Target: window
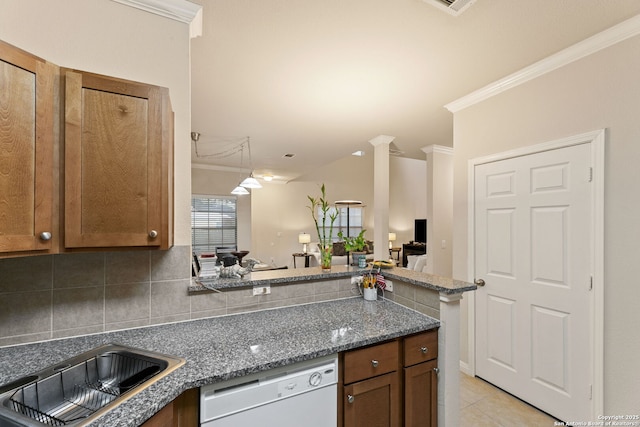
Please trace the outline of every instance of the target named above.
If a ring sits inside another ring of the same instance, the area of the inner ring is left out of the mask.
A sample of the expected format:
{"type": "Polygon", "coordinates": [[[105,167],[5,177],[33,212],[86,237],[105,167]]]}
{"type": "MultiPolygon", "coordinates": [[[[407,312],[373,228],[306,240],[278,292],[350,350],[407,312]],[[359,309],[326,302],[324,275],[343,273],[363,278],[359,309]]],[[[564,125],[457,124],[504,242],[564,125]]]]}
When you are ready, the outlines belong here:
{"type": "MultiPolygon", "coordinates": [[[[339,214],[334,224],[332,239],[334,242],[339,240],[338,234],[341,230],[344,236],[356,237],[363,229],[364,207],[338,207],[340,208],[333,207],[328,211],[328,215],[330,215],[339,210],[339,214]],[[347,213],[348,215],[348,233],[347,230],[347,213]]],[[[318,221],[321,226],[322,220],[322,212],[320,208],[318,208],[318,221]]],[[[329,227],[330,223],[329,217],[327,219],[326,226],[329,227]]]]}
{"type": "Polygon", "coordinates": [[[199,196],[192,196],[191,216],[192,238],[192,250],[198,254],[205,252],[215,252],[217,247],[237,247],[237,222],[236,197],[216,196],[199,196]]]}

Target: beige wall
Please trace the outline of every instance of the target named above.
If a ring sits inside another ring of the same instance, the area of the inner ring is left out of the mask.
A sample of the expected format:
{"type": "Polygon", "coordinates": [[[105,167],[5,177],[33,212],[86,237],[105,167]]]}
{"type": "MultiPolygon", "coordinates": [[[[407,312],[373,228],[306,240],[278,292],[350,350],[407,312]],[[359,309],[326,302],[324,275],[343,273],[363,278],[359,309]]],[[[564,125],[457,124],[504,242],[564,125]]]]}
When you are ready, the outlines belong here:
{"type": "Polygon", "coordinates": [[[175,245],[190,244],[189,196],[190,192],[190,100],[189,33],[188,25],[154,15],[108,0],[22,0],[0,2],[0,39],[61,66],[162,86],[169,88],[175,119],[175,245]]]}
{"type": "MultiPolygon", "coordinates": [[[[640,287],[635,283],[640,275],[640,265],[637,261],[640,230],[637,219],[640,208],[640,197],[635,185],[640,180],[640,120],[640,37],[635,37],[459,112],[454,117],[455,174],[454,181],[454,278],[469,280],[467,252],[467,221],[468,203],[467,160],[603,128],[607,129],[605,188],[605,349],[605,381],[604,400],[605,414],[637,413],[640,372],[637,356],[640,352],[640,311],[637,306],[640,296],[640,287]]],[[[462,338],[463,353],[468,332],[465,327],[462,338]]],[[[468,355],[463,354],[463,362],[468,360],[468,355]]]]}

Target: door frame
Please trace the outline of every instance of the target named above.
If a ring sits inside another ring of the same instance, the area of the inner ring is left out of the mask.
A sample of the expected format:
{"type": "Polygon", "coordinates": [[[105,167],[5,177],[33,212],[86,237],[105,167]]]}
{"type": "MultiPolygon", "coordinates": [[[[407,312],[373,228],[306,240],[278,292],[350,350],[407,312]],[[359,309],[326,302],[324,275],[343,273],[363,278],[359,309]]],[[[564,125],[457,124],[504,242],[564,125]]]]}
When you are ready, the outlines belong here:
{"type": "MultiPolygon", "coordinates": [[[[591,225],[592,239],[591,259],[593,268],[592,274],[593,286],[590,309],[591,317],[590,330],[592,345],[592,417],[604,413],[604,217],[604,182],[606,129],[601,129],[564,138],[468,160],[468,242],[467,246],[468,274],[467,280],[472,283],[475,279],[475,167],[482,164],[583,144],[590,144],[591,150],[592,204],[593,216],[591,225]]],[[[461,370],[474,377],[476,373],[475,311],[475,293],[471,292],[465,295],[468,299],[468,331],[467,342],[469,351],[468,364],[461,364],[461,370]]]]}

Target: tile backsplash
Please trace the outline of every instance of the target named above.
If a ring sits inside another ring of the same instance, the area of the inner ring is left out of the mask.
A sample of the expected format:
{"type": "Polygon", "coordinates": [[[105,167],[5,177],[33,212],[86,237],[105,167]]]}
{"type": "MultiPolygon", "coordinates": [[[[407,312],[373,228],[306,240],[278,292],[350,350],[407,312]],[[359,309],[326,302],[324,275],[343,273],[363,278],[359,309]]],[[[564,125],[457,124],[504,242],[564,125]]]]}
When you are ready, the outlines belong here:
{"type": "Polygon", "coordinates": [[[35,256],[5,259],[0,260],[0,346],[156,324],[189,319],[191,315],[190,300],[186,290],[190,282],[191,262],[191,250],[189,246],[178,246],[166,251],[141,251],[81,253],[35,256]]]}

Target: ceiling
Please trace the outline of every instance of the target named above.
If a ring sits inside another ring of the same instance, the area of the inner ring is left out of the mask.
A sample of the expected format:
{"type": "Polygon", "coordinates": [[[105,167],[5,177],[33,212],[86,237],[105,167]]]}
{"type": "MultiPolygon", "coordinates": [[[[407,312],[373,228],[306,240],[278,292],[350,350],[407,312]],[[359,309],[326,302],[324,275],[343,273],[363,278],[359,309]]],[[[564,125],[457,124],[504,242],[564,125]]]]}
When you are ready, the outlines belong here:
{"type": "Polygon", "coordinates": [[[222,170],[240,167],[240,153],[222,156],[213,153],[228,152],[250,138],[251,166],[245,149],[242,166],[254,169],[254,176],[273,175],[280,181],[288,181],[307,171],[329,163],[361,149],[371,156],[374,148],[367,142],[380,134],[395,136],[394,147],[406,157],[424,159],[421,148],[433,144],[452,146],[453,118],[444,105],[597,33],[640,13],[640,3],[636,0],[478,0],[457,17],[420,0],[192,0],[203,5],[203,36],[192,40],[192,131],[200,133],[197,155],[192,141],[192,165],[222,170]]]}

